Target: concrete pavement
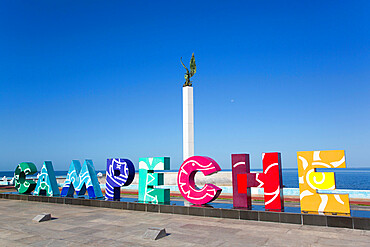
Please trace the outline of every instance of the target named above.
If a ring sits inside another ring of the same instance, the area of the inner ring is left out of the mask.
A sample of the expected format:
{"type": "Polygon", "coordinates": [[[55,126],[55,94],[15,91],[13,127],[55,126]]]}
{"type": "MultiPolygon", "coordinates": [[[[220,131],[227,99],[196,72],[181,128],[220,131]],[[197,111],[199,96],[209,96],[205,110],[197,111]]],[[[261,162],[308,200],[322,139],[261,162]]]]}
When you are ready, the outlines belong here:
{"type": "Polygon", "coordinates": [[[182,215],[153,213],[103,208],[12,200],[0,199],[0,246],[132,246],[370,246],[370,231],[285,224],[204,217],[182,215]],[[141,239],[148,227],[164,227],[169,235],[156,241],[141,239]],[[51,213],[55,219],[46,222],[36,223],[31,220],[40,213],[51,213]]]}

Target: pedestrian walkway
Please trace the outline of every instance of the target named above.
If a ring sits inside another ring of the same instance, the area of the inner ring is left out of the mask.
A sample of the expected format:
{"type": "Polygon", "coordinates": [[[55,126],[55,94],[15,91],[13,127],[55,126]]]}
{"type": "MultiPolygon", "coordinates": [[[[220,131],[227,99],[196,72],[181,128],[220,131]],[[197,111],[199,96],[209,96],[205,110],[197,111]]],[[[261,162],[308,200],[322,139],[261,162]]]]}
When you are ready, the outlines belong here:
{"type": "Polygon", "coordinates": [[[136,211],[69,205],[0,199],[0,246],[132,246],[275,246],[370,246],[370,231],[285,224],[204,217],[182,215],[153,213],[136,211]],[[157,241],[142,239],[142,237],[148,227],[164,227],[169,235],[157,241]],[[40,213],[51,213],[54,219],[46,222],[36,223],[31,220],[40,213]]]}

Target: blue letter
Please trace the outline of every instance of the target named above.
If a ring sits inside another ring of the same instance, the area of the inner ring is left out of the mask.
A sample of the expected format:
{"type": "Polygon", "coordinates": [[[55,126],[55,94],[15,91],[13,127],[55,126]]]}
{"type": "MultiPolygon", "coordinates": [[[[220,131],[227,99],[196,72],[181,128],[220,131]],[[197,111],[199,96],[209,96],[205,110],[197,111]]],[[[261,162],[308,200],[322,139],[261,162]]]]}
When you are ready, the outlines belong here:
{"type": "Polygon", "coordinates": [[[133,163],[128,159],[122,159],[116,158],[118,159],[107,159],[106,179],[106,183],[105,198],[108,200],[120,200],[120,188],[123,186],[127,186],[131,184],[134,178],[135,174],[135,168],[133,163]]]}
{"type": "Polygon", "coordinates": [[[87,189],[87,191],[90,199],[97,198],[102,198],[103,196],[97,177],[93,164],[92,160],[87,160],[86,159],[81,169],[81,163],[77,160],[73,160],[69,169],[66,180],[63,186],[62,190],[61,195],[64,196],[72,197],[75,190],[77,195],[84,195],[87,189]]]}

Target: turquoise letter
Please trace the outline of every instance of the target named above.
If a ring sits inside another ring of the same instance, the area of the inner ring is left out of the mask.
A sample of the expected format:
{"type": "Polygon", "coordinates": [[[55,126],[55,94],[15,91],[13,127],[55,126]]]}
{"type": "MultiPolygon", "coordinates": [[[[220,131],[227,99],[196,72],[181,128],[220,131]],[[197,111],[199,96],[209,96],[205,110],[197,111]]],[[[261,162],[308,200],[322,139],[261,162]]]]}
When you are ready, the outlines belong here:
{"type": "Polygon", "coordinates": [[[164,185],[164,178],[163,173],[154,173],[154,170],[170,170],[170,157],[157,157],[155,158],[139,158],[139,201],[141,202],[158,204],[159,203],[170,203],[170,189],[162,189],[154,188],[154,186],[164,185]]]}
{"type": "Polygon", "coordinates": [[[37,183],[35,190],[33,194],[36,195],[56,196],[60,196],[60,192],[57,183],[52,163],[51,161],[45,161],[41,169],[40,175],[39,175],[37,183]]]}

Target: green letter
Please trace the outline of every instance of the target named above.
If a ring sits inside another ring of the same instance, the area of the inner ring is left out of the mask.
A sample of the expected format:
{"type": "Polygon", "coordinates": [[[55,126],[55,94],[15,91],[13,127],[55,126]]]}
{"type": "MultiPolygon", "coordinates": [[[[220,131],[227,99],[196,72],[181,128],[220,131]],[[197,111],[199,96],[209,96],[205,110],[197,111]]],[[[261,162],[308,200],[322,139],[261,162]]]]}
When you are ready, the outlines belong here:
{"type": "Polygon", "coordinates": [[[14,183],[15,187],[20,194],[30,193],[34,190],[36,186],[36,182],[35,182],[31,180],[27,180],[26,177],[27,175],[31,175],[37,172],[37,168],[36,167],[33,163],[27,162],[21,162],[16,168],[14,175],[14,183]]]}

